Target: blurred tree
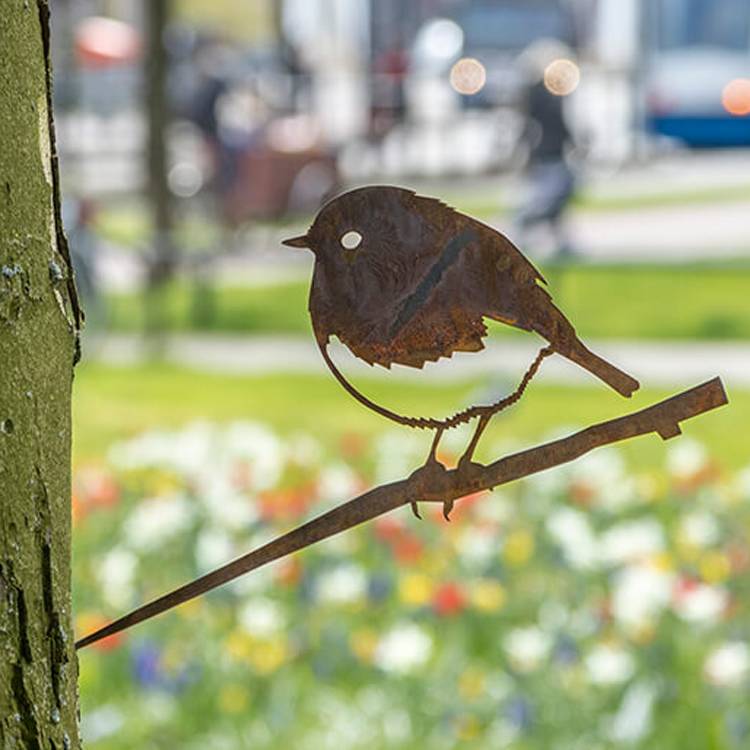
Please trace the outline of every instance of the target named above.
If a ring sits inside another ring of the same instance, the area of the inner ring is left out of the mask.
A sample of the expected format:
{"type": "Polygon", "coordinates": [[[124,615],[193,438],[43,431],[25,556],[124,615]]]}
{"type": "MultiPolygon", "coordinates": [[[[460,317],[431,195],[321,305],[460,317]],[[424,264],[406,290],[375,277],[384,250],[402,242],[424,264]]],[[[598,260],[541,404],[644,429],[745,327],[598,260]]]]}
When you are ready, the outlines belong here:
{"type": "Polygon", "coordinates": [[[164,310],[164,288],[173,275],[177,260],[176,250],[173,239],[173,215],[172,198],[168,180],[167,129],[170,117],[169,96],[167,81],[169,60],[164,38],[171,11],[171,0],[147,0],[145,4],[148,22],[148,40],[146,78],[146,100],[148,115],[148,152],[149,194],[153,223],[153,251],[150,257],[146,303],[148,332],[156,335],[165,329],[164,310]]]}
{"type": "Polygon", "coordinates": [[[0,182],[0,362],[3,366],[0,381],[0,589],[0,746],[7,748],[77,748],[77,663],[73,648],[70,589],[70,436],[71,387],[80,317],[70,261],[60,218],[59,185],[50,100],[48,4],[43,0],[0,0],[0,182]]]}

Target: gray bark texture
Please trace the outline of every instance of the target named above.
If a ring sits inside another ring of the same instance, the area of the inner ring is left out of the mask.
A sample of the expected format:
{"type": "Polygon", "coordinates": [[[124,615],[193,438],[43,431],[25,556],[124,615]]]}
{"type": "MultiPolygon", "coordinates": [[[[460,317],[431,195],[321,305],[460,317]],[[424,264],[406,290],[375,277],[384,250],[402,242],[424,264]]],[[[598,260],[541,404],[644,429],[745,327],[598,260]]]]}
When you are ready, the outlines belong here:
{"type": "Polygon", "coordinates": [[[5,749],[66,750],[79,747],[77,720],[77,665],[72,638],[70,560],[71,522],[70,490],[71,390],[80,319],[69,254],[60,219],[59,185],[50,96],[48,5],[44,0],[0,0],[0,747],[5,749]]]}

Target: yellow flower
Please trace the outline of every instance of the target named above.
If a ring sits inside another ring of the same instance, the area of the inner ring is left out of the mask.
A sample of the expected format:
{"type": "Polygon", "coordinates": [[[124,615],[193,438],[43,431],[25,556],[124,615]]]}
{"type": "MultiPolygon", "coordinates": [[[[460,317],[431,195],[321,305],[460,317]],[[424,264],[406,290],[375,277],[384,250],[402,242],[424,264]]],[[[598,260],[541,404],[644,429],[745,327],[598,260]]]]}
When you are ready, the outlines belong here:
{"type": "Polygon", "coordinates": [[[445,539],[442,544],[435,543],[426,548],[425,556],[420,562],[420,568],[434,578],[439,578],[445,572],[448,567],[448,561],[452,559],[454,552],[448,545],[445,539]]]}
{"type": "Polygon", "coordinates": [[[727,579],[731,572],[731,564],[727,556],[723,553],[719,551],[714,551],[705,554],[700,561],[699,568],[702,576],[705,581],[712,584],[719,583],[727,579]]]}
{"type": "Polygon", "coordinates": [[[466,700],[472,700],[477,698],[483,694],[485,690],[485,676],[480,670],[470,667],[463,672],[459,679],[459,694],[466,700]]]}
{"type": "Polygon", "coordinates": [[[490,612],[499,610],[504,605],[506,598],[506,593],[505,588],[498,582],[493,580],[485,579],[476,582],[472,588],[471,593],[471,601],[476,608],[482,611],[490,612]]]}
{"type": "Polygon", "coordinates": [[[250,636],[242,631],[238,630],[234,630],[227,638],[225,643],[225,647],[230,656],[236,661],[249,662],[253,644],[250,636]]]}
{"type": "Polygon", "coordinates": [[[195,598],[182,604],[178,607],[176,609],[177,614],[187,619],[193,619],[198,615],[203,606],[201,598],[195,598]]]}
{"type": "Polygon", "coordinates": [[[261,674],[269,674],[279,668],[284,662],[288,655],[288,649],[286,643],[279,638],[269,639],[270,640],[258,641],[253,644],[253,648],[250,654],[249,661],[256,671],[261,674]]]}
{"type": "Polygon", "coordinates": [[[503,550],[503,555],[507,563],[513,566],[520,566],[526,563],[532,557],[534,550],[534,540],[532,535],[526,530],[518,530],[513,532],[507,537],[503,550]]]}
{"type": "Polygon", "coordinates": [[[631,640],[635,643],[641,645],[645,645],[653,641],[656,634],[654,623],[643,623],[636,627],[631,634],[631,640]]]}
{"type": "Polygon", "coordinates": [[[226,714],[238,714],[247,710],[249,702],[249,695],[247,691],[243,686],[236,684],[227,684],[221,688],[218,699],[221,711],[226,714]]]}
{"type": "Polygon", "coordinates": [[[679,556],[683,562],[692,562],[696,561],[700,554],[700,548],[686,539],[684,535],[680,535],[677,540],[679,551],[679,556]]]}
{"type": "Polygon", "coordinates": [[[409,574],[400,580],[398,588],[399,598],[406,604],[413,606],[423,606],[430,602],[433,591],[433,584],[430,578],[421,574],[409,574]]]}
{"type": "Polygon", "coordinates": [[[350,647],[353,653],[363,662],[371,662],[374,653],[378,644],[378,636],[376,632],[367,628],[363,628],[354,632],[350,638],[350,647]]]}
{"type": "Polygon", "coordinates": [[[470,741],[476,739],[479,735],[481,727],[476,717],[470,716],[464,716],[466,717],[459,718],[456,723],[456,733],[460,741],[470,741]]]}
{"type": "Polygon", "coordinates": [[[652,555],[650,559],[651,566],[659,571],[668,572],[674,570],[674,562],[672,556],[667,552],[663,552],[652,555]]]}

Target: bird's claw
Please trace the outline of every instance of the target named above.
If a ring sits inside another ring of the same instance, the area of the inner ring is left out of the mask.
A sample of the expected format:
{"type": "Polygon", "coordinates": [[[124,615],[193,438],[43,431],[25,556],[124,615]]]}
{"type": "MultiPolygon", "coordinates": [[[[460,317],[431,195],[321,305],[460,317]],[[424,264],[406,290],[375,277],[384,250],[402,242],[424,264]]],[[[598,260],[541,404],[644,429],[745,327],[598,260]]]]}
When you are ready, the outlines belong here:
{"type": "Polygon", "coordinates": [[[446,521],[450,522],[450,514],[454,506],[454,500],[449,500],[443,503],[443,516],[446,521]]]}
{"type": "MultiPolygon", "coordinates": [[[[413,472],[409,479],[414,480],[424,488],[429,487],[432,485],[438,484],[447,471],[444,465],[435,459],[434,456],[430,456],[424,464],[413,472]]],[[[415,500],[410,503],[412,511],[416,518],[423,520],[419,512],[417,501],[415,500]]]]}

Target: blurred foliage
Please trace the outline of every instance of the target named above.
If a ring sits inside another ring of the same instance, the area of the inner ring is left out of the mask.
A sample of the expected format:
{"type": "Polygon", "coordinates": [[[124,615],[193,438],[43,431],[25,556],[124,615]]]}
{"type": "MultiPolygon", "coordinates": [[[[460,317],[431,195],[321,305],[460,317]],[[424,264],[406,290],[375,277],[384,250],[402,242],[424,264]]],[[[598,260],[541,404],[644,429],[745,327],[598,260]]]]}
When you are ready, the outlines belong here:
{"type": "MultiPolygon", "coordinates": [[[[729,340],[750,338],[750,267],[740,263],[717,265],[546,265],[542,267],[554,298],[584,338],[667,340],[729,340]]],[[[191,286],[185,280],[174,284],[166,296],[166,316],[172,331],[219,331],[239,333],[309,334],[310,327],[307,309],[308,281],[268,286],[191,286]]],[[[144,326],[142,298],[134,294],[114,294],[108,297],[109,325],[116,331],[140,331],[144,326]]],[[[506,326],[491,325],[492,335],[513,335],[514,331],[506,326]]]]}
{"type": "Polygon", "coordinates": [[[212,0],[208,3],[203,0],[174,0],[174,14],[177,20],[201,29],[204,33],[213,30],[220,38],[247,42],[270,41],[274,35],[272,3],[276,0],[255,0],[251,2],[239,3],[235,0],[212,0]]]}
{"type": "MultiPolygon", "coordinates": [[[[568,466],[457,504],[451,524],[442,521],[439,508],[423,507],[425,521],[417,521],[406,508],[252,574],[205,597],[79,654],[83,736],[91,750],[254,747],[259,749],[456,748],[738,750],[750,743],[750,715],[746,698],[750,674],[750,613],[748,606],[750,474],[725,475],[698,443],[685,438],[673,442],[663,464],[651,472],[628,472],[618,449],[602,449],[568,466]]],[[[408,430],[389,431],[372,440],[342,427],[340,442],[326,445],[318,433],[297,430],[284,438],[261,423],[235,420],[228,424],[196,423],[175,431],[155,429],[111,448],[107,460],[78,466],[74,484],[75,584],[78,633],[88,632],[109,618],[239,554],[370,485],[397,477],[423,457],[425,447],[408,430]]],[[[454,460],[467,436],[465,431],[447,434],[441,459],[454,460]]]]}

